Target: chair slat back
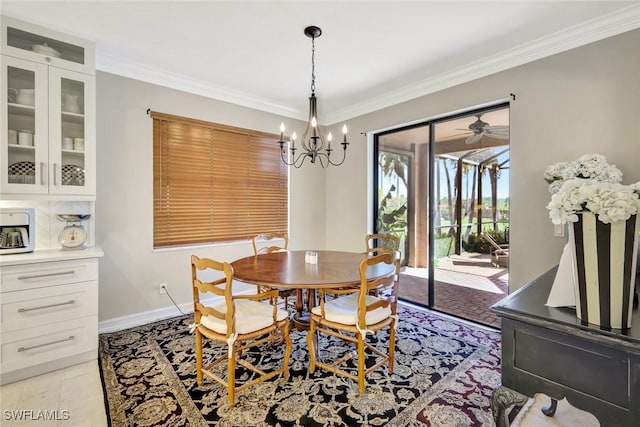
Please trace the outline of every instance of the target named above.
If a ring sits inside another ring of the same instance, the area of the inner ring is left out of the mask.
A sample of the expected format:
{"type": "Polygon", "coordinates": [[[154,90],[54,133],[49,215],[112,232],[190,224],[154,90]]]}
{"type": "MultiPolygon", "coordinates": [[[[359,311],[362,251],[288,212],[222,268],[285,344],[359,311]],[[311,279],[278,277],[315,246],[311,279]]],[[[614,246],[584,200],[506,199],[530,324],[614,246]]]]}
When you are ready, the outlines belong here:
{"type": "Polygon", "coordinates": [[[288,246],[289,238],[287,233],[263,233],[253,237],[252,242],[254,254],[255,255],[270,253],[283,250],[288,250],[288,246]],[[285,242],[281,245],[271,245],[271,241],[275,239],[281,239],[285,242]],[[262,246],[266,244],[270,246],[262,246]]]}
{"type": "Polygon", "coordinates": [[[227,335],[231,335],[235,330],[235,306],[232,293],[232,288],[234,272],[232,266],[226,262],[220,262],[206,258],[202,258],[192,255],[191,260],[194,308],[194,318],[196,324],[200,323],[202,315],[211,315],[220,319],[225,319],[227,326],[227,335]],[[226,307],[226,312],[221,312],[200,302],[200,292],[209,292],[220,296],[224,296],[226,307]],[[216,271],[222,273],[224,277],[208,282],[203,282],[198,278],[198,274],[207,270],[216,271]]]}
{"type": "Polygon", "coordinates": [[[398,288],[400,273],[399,251],[392,251],[386,250],[378,255],[371,256],[361,261],[359,266],[360,288],[358,302],[358,323],[361,328],[365,328],[366,324],[365,319],[366,313],[380,307],[391,306],[392,314],[396,315],[398,296],[398,288]],[[367,278],[367,270],[371,267],[383,263],[389,265],[393,265],[394,268],[386,275],[371,280],[367,278]],[[371,290],[377,290],[381,291],[381,287],[387,289],[393,287],[391,294],[387,296],[381,294],[374,303],[367,305],[366,300],[371,290]]]}
{"type": "Polygon", "coordinates": [[[366,235],[365,243],[366,245],[366,253],[372,255],[376,255],[383,252],[394,252],[399,250],[400,243],[400,239],[396,235],[388,233],[376,233],[366,235]]]}

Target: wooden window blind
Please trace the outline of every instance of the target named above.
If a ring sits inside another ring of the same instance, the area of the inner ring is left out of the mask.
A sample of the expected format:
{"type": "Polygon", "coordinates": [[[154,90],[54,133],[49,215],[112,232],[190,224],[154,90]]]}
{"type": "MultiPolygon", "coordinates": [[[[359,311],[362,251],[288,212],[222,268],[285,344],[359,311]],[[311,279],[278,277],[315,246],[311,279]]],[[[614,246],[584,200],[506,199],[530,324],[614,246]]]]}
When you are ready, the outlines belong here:
{"type": "Polygon", "coordinates": [[[275,135],[160,113],[152,112],[153,124],[154,160],[154,248],[248,239],[257,234],[270,232],[277,233],[288,231],[288,169],[280,159],[280,149],[275,135]]]}

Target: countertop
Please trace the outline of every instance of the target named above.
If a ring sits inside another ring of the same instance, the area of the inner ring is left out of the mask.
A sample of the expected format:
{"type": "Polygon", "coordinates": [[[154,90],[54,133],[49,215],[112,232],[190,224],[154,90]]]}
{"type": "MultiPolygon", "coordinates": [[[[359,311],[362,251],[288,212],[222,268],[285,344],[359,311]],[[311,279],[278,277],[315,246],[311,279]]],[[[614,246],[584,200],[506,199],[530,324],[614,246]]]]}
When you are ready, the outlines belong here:
{"type": "Polygon", "coordinates": [[[99,246],[93,246],[85,249],[73,250],[51,249],[39,250],[29,253],[25,253],[5,255],[0,255],[0,267],[15,265],[20,265],[44,262],[71,260],[102,257],[105,254],[99,246]]]}

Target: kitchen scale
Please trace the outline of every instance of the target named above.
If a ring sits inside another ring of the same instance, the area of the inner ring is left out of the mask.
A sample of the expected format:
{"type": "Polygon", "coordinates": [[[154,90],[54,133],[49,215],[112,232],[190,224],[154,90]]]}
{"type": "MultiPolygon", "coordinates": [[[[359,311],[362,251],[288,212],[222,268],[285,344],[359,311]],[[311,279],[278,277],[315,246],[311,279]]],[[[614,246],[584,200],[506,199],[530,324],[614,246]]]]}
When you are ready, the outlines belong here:
{"type": "Polygon", "coordinates": [[[57,218],[62,221],[66,221],[66,224],[64,228],[58,236],[58,241],[62,246],[63,250],[75,250],[86,249],[85,244],[88,236],[87,232],[81,222],[88,219],[92,216],[89,214],[58,214],[57,218]]]}

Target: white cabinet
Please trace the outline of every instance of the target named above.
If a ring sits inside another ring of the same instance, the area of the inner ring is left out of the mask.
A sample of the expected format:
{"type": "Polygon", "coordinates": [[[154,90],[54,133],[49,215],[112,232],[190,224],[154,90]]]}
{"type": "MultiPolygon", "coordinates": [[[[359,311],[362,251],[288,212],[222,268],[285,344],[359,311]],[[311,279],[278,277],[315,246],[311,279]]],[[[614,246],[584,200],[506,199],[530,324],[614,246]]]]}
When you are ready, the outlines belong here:
{"type": "MultiPolygon", "coordinates": [[[[0,384],[4,384],[97,358],[98,342],[98,257],[103,254],[99,249],[93,248],[91,254],[97,258],[87,258],[13,265],[3,263],[0,277],[0,384]]],[[[28,254],[15,259],[28,259],[28,254]]]]}
{"type": "Polygon", "coordinates": [[[0,128],[2,132],[0,143],[0,192],[3,199],[22,198],[62,198],[69,200],[95,200],[96,177],[95,99],[94,44],[2,16],[2,40],[0,61],[2,72],[0,107],[0,128]]]}

